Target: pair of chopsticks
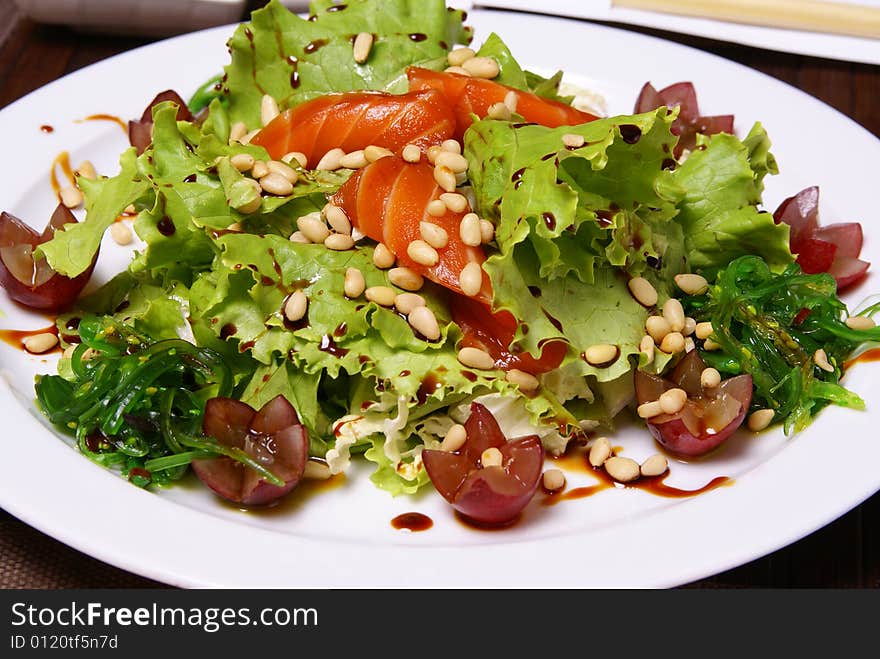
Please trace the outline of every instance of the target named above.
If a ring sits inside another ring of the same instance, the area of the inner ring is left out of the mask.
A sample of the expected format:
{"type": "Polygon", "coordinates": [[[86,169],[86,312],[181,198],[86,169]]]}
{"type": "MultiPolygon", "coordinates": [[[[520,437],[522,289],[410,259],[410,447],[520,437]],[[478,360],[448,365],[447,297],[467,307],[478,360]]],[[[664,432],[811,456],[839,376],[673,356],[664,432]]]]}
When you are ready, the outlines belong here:
{"type": "Polygon", "coordinates": [[[637,9],[694,17],[708,18],[731,22],[764,26],[880,39],[880,8],[851,3],[810,0],[611,0],[614,7],[637,9]]]}

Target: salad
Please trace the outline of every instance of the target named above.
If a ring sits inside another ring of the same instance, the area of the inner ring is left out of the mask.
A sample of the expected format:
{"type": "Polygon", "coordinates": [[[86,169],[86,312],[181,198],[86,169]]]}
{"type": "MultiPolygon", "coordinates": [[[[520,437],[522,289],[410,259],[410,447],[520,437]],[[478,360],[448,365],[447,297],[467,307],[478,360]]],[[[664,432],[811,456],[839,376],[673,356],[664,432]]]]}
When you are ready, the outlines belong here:
{"type": "Polygon", "coordinates": [[[691,84],[642,88],[631,115],[607,117],[563,83],[562,71],[548,78],[523,69],[496,33],[474,49],[464,13],[435,0],[314,1],[305,20],[273,0],[232,34],[230,64],[186,101],[173,90],[161,92],[129,126],[130,147],[120,157],[118,173],[107,178],[82,165],[42,235],[6,212],[0,218],[0,283],[17,303],[56,314],[57,333],[25,344],[34,353],[63,348],[57,374],[38,377],[34,388],[39,409],[87,455],[143,487],[166,487],[192,472],[219,496],[242,505],[269,505],[295,493],[301,480],[344,473],[355,459],[373,463],[372,482],[395,496],[433,488],[466,518],[501,525],[515,518],[539,490],[561,491],[565,476],[544,459],[587,443],[590,463],[620,483],[663,476],[669,468],[665,458],[711,455],[740,427],[755,433],[774,424],[796,434],[830,403],[860,409],[863,400],[840,384],[845,362],[866,343],[880,339],[872,317],[880,305],[849,312],[837,292],[862,280],[870,264],[860,260],[861,228],[857,223],[821,225],[817,187],[795,192],[776,210],[762,208],[763,179],[777,171],[769,137],[759,123],[737,137],[732,116],[702,116],[691,84]],[[122,244],[130,218],[141,242],[127,269],[96,289],[86,289],[105,231],[122,244]],[[663,450],[641,464],[618,455],[605,437],[624,414],[638,416],[663,450]],[[86,210],[82,222],[70,211],[82,202],[86,210]]]}

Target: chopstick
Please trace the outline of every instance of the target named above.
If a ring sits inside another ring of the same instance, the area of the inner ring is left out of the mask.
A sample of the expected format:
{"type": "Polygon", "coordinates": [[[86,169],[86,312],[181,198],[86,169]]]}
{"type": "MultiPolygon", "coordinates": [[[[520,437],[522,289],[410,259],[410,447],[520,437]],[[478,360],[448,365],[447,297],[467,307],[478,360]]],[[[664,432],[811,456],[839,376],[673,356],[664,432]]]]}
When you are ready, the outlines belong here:
{"type": "Polygon", "coordinates": [[[880,39],[880,8],[849,3],[814,0],[611,0],[614,6],[748,24],[880,39]]]}

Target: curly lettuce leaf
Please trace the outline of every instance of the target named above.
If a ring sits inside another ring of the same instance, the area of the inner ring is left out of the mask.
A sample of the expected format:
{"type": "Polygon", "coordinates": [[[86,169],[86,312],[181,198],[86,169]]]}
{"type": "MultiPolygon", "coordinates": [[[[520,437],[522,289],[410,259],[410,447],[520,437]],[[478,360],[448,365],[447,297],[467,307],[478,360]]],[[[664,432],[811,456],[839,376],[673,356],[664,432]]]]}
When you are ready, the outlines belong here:
{"type": "Polygon", "coordinates": [[[689,267],[711,279],[721,269],[737,257],[751,254],[762,257],[774,271],[780,271],[795,260],[789,250],[789,229],[785,223],[776,224],[771,213],[759,210],[765,174],[777,172],[776,162],[769,150],[770,141],[762,125],[756,124],[742,142],[733,135],[720,134],[709,137],[698,136],[698,146],[673,173],[674,181],[686,192],[675,221],[683,227],[689,267]]]}
{"type": "Polygon", "coordinates": [[[415,65],[436,69],[445,67],[445,57],[452,44],[470,42],[470,31],[462,26],[462,11],[447,11],[444,0],[353,0],[337,6],[330,0],[312,1],[310,18],[306,20],[287,10],[279,0],[272,0],[267,6],[253,13],[250,22],[241,25],[230,40],[232,60],[226,71],[225,93],[232,122],[242,121],[249,126],[261,126],[261,100],[264,93],[273,96],[282,108],[287,108],[324,93],[368,89],[402,92],[407,87],[406,66],[415,65]],[[368,60],[362,64],[353,63],[351,36],[362,32],[373,33],[375,40],[368,60]]]}

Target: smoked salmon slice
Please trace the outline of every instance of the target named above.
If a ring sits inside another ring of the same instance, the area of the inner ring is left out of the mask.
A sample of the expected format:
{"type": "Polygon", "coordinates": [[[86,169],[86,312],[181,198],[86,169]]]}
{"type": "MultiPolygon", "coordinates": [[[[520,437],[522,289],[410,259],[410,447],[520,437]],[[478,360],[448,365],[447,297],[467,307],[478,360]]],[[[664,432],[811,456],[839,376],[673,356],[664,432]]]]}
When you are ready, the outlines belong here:
{"type": "MultiPolygon", "coordinates": [[[[465,266],[474,261],[482,266],[486,256],[481,246],[468,246],[460,239],[459,228],[461,219],[470,209],[457,213],[447,209],[444,215],[436,217],[427,212],[428,203],[438,198],[443,191],[434,180],[433,165],[426,162],[408,163],[398,156],[389,156],[380,159],[355,172],[330,200],[333,204],[343,208],[354,226],[367,236],[386,245],[396,256],[398,265],[408,267],[446,288],[463,294],[459,281],[460,273],[465,266]],[[416,262],[406,253],[410,243],[421,238],[420,224],[423,220],[444,228],[448,236],[448,245],[437,250],[439,259],[437,264],[429,267],[416,262]]],[[[489,279],[484,271],[482,288],[476,298],[485,304],[491,303],[492,295],[489,279]]]]}
{"type": "Polygon", "coordinates": [[[373,145],[380,146],[396,152],[408,144],[414,144],[424,149],[451,137],[455,131],[456,121],[452,108],[438,89],[426,89],[398,95],[370,91],[327,94],[301,104],[280,114],[251,139],[251,143],[265,148],[273,159],[279,159],[289,152],[300,152],[306,155],[309,167],[314,167],[327,152],[335,148],[341,148],[347,153],[373,145]]]}
{"type": "Polygon", "coordinates": [[[589,113],[584,112],[566,104],[500,84],[491,80],[469,77],[454,73],[438,72],[418,67],[408,67],[407,74],[411,91],[432,89],[439,90],[453,109],[457,123],[455,137],[461,140],[465,131],[472,123],[472,113],[481,118],[487,117],[490,106],[496,103],[503,103],[508,93],[512,92],[517,96],[516,113],[522,116],[528,122],[533,122],[550,128],[587,123],[599,118],[589,113]]]}

